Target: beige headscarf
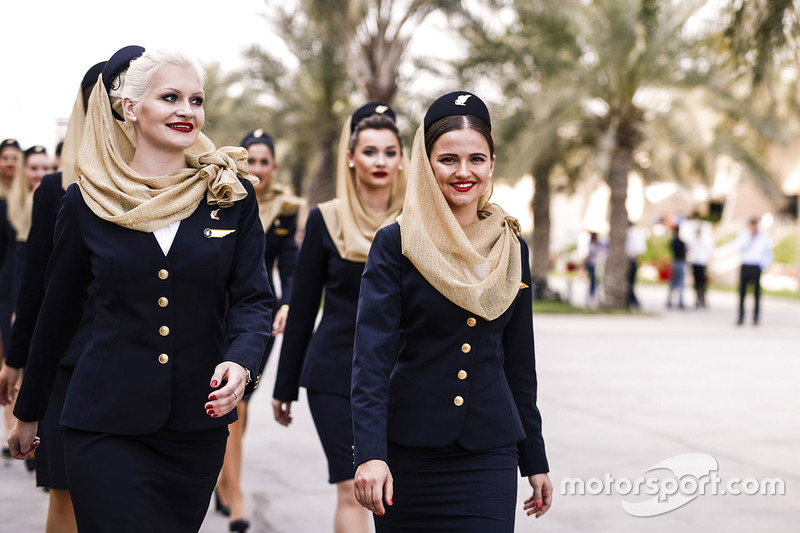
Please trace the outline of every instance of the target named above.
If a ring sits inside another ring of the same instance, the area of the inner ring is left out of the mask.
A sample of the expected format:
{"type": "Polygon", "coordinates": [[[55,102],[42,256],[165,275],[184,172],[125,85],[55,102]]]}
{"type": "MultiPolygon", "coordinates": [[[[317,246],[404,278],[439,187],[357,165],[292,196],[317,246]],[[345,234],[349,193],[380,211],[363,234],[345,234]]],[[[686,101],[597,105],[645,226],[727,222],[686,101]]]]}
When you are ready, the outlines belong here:
{"type": "Polygon", "coordinates": [[[67,125],[66,133],[63,142],[61,158],[62,188],[66,190],[66,188],[77,180],[77,175],[75,166],[86,120],[86,111],[84,107],[83,91],[80,87],[67,125]]]}
{"type": "Polygon", "coordinates": [[[341,257],[346,260],[357,262],[365,262],[374,236],[378,229],[394,222],[402,211],[407,180],[406,173],[407,164],[400,170],[392,185],[389,208],[385,214],[376,216],[364,207],[358,194],[357,176],[354,169],[348,166],[348,156],[351,133],[351,118],[348,118],[342,129],[339,143],[337,167],[336,199],[318,205],[329,233],[341,257]]]}
{"type": "Polygon", "coordinates": [[[305,200],[294,195],[288,186],[273,183],[269,188],[264,190],[258,195],[259,215],[265,232],[269,230],[276,218],[280,216],[295,215],[302,206],[305,205],[305,200]]]}
{"type": "Polygon", "coordinates": [[[420,125],[413,143],[408,186],[403,213],[399,221],[401,228],[402,252],[433,287],[453,303],[488,320],[494,320],[504,313],[513,302],[520,290],[521,274],[521,253],[518,239],[519,227],[516,219],[507,215],[498,205],[488,203],[488,193],[481,198],[478,206],[481,219],[465,229],[460,226],[438,186],[426,151],[424,126],[420,125]]]}
{"type": "MultiPolygon", "coordinates": [[[[24,174],[25,158],[24,150],[20,155],[17,162],[16,172],[7,197],[7,214],[9,222],[16,232],[16,238],[17,242],[26,242],[31,228],[33,200],[34,191],[30,186],[27,179],[24,174]]],[[[43,148],[39,147],[42,151],[44,154],[43,148]]]]}
{"type": "Polygon", "coordinates": [[[248,173],[246,149],[239,147],[224,147],[217,150],[212,142],[201,132],[194,145],[185,151],[187,167],[164,176],[143,177],[128,166],[135,151],[135,136],[129,121],[119,122],[112,116],[108,95],[102,83],[97,83],[91,94],[82,143],[79,150],[76,167],[78,182],[84,200],[90,209],[100,218],[136,231],[149,232],[188,217],[205,195],[208,204],[225,208],[246,197],[247,192],[237,178],[244,178],[256,183],[258,179],[248,173]]]}

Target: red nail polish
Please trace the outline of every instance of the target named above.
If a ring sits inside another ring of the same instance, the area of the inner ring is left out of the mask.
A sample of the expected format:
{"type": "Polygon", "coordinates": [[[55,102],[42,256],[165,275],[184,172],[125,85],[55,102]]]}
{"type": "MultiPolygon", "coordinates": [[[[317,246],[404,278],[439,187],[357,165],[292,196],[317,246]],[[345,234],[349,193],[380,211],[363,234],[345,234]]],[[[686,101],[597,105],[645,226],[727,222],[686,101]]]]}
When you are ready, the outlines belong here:
{"type": "Polygon", "coordinates": [[[217,399],[215,395],[210,395],[209,398],[211,400],[215,400],[217,399]]]}
{"type": "Polygon", "coordinates": [[[536,506],[537,508],[541,508],[542,506],[542,504],[538,502],[537,501],[536,506]]]}
{"type": "Polygon", "coordinates": [[[213,387],[217,387],[218,383],[216,380],[214,380],[211,382],[211,386],[213,387]]]}
{"type": "Polygon", "coordinates": [[[392,500],[390,498],[387,503],[388,503],[388,505],[392,506],[393,504],[392,500]]]}

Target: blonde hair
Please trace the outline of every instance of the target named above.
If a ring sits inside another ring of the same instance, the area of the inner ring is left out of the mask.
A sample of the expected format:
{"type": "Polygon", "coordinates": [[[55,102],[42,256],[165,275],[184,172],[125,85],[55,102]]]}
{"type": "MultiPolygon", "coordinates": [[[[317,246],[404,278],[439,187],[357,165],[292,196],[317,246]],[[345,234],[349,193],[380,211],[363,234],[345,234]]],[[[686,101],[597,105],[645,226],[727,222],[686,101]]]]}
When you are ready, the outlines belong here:
{"type": "Polygon", "coordinates": [[[200,78],[202,86],[206,81],[206,74],[204,69],[197,59],[176,50],[146,50],[140,57],[132,61],[125,74],[121,89],[120,99],[131,99],[136,108],[151,88],[152,80],[159,68],[168,65],[193,68],[200,78]]]}

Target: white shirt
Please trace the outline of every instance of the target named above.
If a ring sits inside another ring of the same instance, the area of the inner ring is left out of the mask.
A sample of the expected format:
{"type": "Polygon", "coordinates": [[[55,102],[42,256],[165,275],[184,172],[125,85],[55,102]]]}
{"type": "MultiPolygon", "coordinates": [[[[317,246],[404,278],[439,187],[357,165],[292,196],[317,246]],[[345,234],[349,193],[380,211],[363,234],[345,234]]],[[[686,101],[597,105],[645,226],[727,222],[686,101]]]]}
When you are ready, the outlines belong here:
{"type": "Polygon", "coordinates": [[[634,226],[630,226],[627,231],[626,237],[625,250],[627,257],[633,259],[637,258],[647,250],[647,243],[645,238],[641,231],[634,226]]]}
{"type": "Polygon", "coordinates": [[[165,256],[168,254],[177,232],[181,221],[177,221],[166,226],[153,231],[153,234],[157,240],[165,256]]]}
{"type": "Polygon", "coordinates": [[[772,264],[773,258],[772,244],[768,235],[760,231],[754,234],[749,228],[739,233],[737,237],[737,245],[741,253],[741,261],[743,265],[756,265],[764,269],[768,268],[772,264]]]}
{"type": "Polygon", "coordinates": [[[712,239],[708,235],[702,234],[699,236],[695,235],[688,243],[688,261],[692,264],[703,265],[707,265],[711,258],[715,247],[712,239]]]}

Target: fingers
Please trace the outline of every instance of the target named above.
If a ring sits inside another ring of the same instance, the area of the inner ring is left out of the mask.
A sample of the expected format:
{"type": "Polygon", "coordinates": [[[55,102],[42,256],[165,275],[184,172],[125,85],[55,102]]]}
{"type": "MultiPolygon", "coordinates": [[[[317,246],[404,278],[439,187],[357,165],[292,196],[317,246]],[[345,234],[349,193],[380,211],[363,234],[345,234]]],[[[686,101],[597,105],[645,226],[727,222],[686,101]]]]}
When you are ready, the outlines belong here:
{"type": "Polygon", "coordinates": [[[232,362],[223,362],[216,367],[211,379],[210,386],[216,388],[224,381],[228,381],[225,385],[209,394],[208,401],[205,405],[206,413],[213,418],[224,416],[234,409],[244,394],[245,370],[242,366],[232,362]]]}
{"type": "Polygon", "coordinates": [[[277,399],[273,399],[272,404],[274,417],[276,421],[282,425],[287,426],[291,423],[293,419],[291,415],[291,406],[292,402],[283,402],[277,399]]]}
{"type": "Polygon", "coordinates": [[[539,474],[529,477],[530,484],[533,488],[533,493],[531,497],[525,500],[523,507],[528,516],[533,515],[538,518],[545,514],[552,504],[552,486],[548,474],[539,474]]]}
{"type": "Polygon", "coordinates": [[[272,335],[283,334],[288,314],[288,307],[282,305],[277,312],[273,324],[272,335]]]}
{"type": "Polygon", "coordinates": [[[393,495],[393,483],[389,469],[385,462],[378,460],[372,460],[361,464],[357,469],[354,482],[355,486],[355,495],[358,502],[370,511],[380,516],[385,513],[385,508],[383,504],[385,494],[387,503],[391,502],[393,495]]]}

